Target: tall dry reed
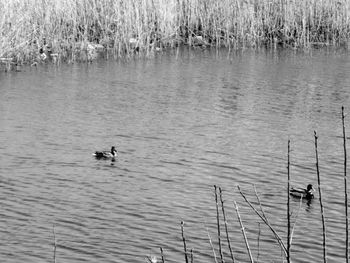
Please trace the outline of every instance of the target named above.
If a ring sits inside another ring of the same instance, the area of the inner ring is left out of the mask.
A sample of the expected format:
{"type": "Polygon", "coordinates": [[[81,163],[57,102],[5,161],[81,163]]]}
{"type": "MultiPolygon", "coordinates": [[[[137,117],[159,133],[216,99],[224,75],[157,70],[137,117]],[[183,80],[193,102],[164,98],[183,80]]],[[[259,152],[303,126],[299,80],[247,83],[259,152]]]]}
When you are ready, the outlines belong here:
{"type": "Polygon", "coordinates": [[[0,0],[0,58],[11,58],[17,63],[28,62],[32,63],[47,59],[74,61],[94,59],[94,50],[101,48],[114,57],[122,57],[137,54],[144,54],[148,55],[157,50],[182,44],[233,48],[283,45],[291,47],[309,47],[313,45],[338,45],[347,44],[350,34],[350,1],[344,0],[301,0],[223,0],[219,1],[203,0],[84,0],[0,0]]]}
{"type": "Polygon", "coordinates": [[[350,262],[349,261],[349,228],[348,209],[348,204],[347,175],[347,157],[346,138],[345,120],[344,107],[343,105],[342,108],[342,121],[343,139],[344,159],[344,194],[345,200],[344,204],[345,208],[345,225],[346,241],[345,239],[346,244],[345,253],[346,263],[350,262]]]}
{"type": "Polygon", "coordinates": [[[288,140],[287,160],[287,263],[290,263],[291,261],[290,255],[291,247],[291,224],[290,217],[291,219],[290,204],[290,161],[290,140],[288,140]]]}
{"type": "Polygon", "coordinates": [[[323,262],[326,263],[327,263],[326,241],[326,229],[325,218],[324,207],[322,197],[321,185],[319,167],[318,147],[318,137],[316,131],[314,131],[315,147],[316,168],[318,187],[318,191],[320,204],[321,214],[323,233],[323,262]]]}

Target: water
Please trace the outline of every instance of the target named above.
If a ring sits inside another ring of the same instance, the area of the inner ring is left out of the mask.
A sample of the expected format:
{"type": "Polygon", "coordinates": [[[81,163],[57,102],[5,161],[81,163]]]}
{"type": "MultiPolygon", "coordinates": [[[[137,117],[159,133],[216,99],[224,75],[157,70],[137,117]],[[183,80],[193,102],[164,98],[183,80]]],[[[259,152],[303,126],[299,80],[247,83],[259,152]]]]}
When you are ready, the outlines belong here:
{"type": "MultiPolygon", "coordinates": [[[[248,258],[233,202],[237,202],[254,257],[261,262],[282,262],[282,253],[270,231],[247,205],[236,189],[239,184],[250,200],[255,202],[254,183],[270,222],[282,238],[286,237],[286,187],[287,139],[291,140],[292,184],[296,186],[317,185],[313,133],[317,129],[319,140],[320,169],[327,226],[328,262],[344,262],[345,240],[341,106],[348,112],[350,108],[350,55],[344,51],[316,50],[306,54],[294,51],[247,51],[231,55],[226,51],[184,51],[158,55],[151,59],[116,63],[112,61],[54,67],[25,68],[22,72],[0,74],[0,262],[53,262],[54,224],[57,249],[56,256],[57,262],[146,262],[146,256],[160,256],[159,246],[163,248],[166,262],[184,262],[180,222],[185,221],[185,233],[188,249],[193,248],[194,262],[214,262],[208,236],[210,235],[218,257],[214,184],[222,187],[233,250],[238,261],[247,262],[248,258]],[[119,157],[115,162],[96,160],[90,155],[96,150],[108,150],[112,144],[117,146],[119,157]]],[[[298,215],[293,237],[292,256],[295,262],[322,262],[322,227],[319,204],[317,198],[309,204],[292,199],[293,219],[298,215]]],[[[224,256],[229,262],[229,252],[224,238],[223,243],[224,256]]]]}

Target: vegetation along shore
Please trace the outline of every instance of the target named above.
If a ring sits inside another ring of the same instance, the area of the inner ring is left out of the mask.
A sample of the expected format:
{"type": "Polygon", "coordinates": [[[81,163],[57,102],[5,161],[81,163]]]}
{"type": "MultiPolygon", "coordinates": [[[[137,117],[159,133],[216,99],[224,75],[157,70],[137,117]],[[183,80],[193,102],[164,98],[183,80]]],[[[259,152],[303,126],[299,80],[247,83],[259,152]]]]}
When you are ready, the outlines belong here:
{"type": "Polygon", "coordinates": [[[0,0],[0,11],[2,15],[0,21],[0,64],[10,67],[14,65],[29,64],[35,65],[44,61],[62,62],[86,61],[93,60],[100,53],[116,58],[138,55],[149,55],[157,51],[182,45],[206,47],[226,47],[232,49],[263,46],[300,48],[329,45],[348,45],[350,33],[350,0],[326,0],[322,1],[312,0],[223,0],[219,1],[205,0],[68,0],[61,1],[49,0],[0,0]]]}

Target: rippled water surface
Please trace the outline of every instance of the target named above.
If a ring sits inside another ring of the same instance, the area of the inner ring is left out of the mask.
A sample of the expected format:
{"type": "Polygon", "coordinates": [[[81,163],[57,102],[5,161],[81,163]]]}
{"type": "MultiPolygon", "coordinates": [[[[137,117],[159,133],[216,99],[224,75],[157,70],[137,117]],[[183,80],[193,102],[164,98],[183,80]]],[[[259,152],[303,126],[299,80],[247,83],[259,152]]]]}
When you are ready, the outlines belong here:
{"type": "MultiPolygon", "coordinates": [[[[317,130],[319,138],[320,171],[327,227],[327,252],[329,262],[344,262],[345,234],[342,131],[341,124],[341,105],[350,112],[350,57],[347,52],[318,50],[306,54],[292,51],[247,51],[236,54],[219,51],[183,51],[159,55],[152,59],[123,62],[102,62],[54,67],[24,68],[22,72],[0,74],[0,261],[8,263],[23,262],[36,263],[53,261],[54,234],[53,224],[55,228],[57,262],[146,262],[146,256],[159,256],[162,246],[166,262],[185,262],[180,222],[185,221],[184,231],[188,250],[193,249],[194,262],[214,262],[209,235],[218,257],[215,198],[213,184],[222,187],[231,242],[236,259],[241,263],[249,260],[234,206],[236,200],[246,231],[253,256],[260,262],[282,262],[282,252],[270,231],[247,205],[236,189],[238,184],[255,204],[254,183],[268,219],[282,238],[286,238],[286,216],[287,140],[291,139],[291,174],[293,186],[304,186],[309,183],[317,185],[313,131],[317,130]],[[108,150],[112,144],[117,146],[119,157],[115,162],[94,159],[91,154],[96,150],[108,150]]],[[[317,198],[309,204],[292,199],[293,219],[298,215],[293,237],[292,256],[296,262],[322,262],[322,228],[319,203],[317,198]]],[[[224,228],[221,228],[224,256],[229,263],[229,257],[224,228]]]]}

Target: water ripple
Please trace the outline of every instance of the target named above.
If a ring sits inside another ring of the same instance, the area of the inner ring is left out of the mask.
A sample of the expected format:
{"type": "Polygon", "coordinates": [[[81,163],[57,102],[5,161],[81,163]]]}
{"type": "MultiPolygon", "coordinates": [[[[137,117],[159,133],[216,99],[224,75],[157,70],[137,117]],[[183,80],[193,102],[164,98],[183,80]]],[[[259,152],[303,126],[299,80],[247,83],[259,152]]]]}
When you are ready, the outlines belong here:
{"type": "MultiPolygon", "coordinates": [[[[0,256],[6,263],[25,262],[34,263],[52,261],[53,234],[51,229],[55,224],[58,262],[144,262],[147,255],[159,255],[159,247],[163,247],[167,262],[173,263],[183,261],[183,247],[179,222],[185,221],[185,233],[189,247],[194,249],[194,262],[206,262],[214,260],[208,238],[208,231],[217,248],[216,212],[213,185],[222,186],[229,227],[229,231],[237,260],[242,262],[249,261],[233,204],[234,200],[238,203],[253,253],[259,256],[259,262],[282,262],[280,249],[270,231],[247,205],[235,188],[238,184],[247,196],[257,207],[258,202],[254,192],[254,184],[269,220],[282,237],[286,238],[287,166],[287,140],[291,138],[291,182],[293,186],[305,186],[308,182],[317,185],[313,131],[317,130],[319,137],[320,169],[327,223],[329,261],[342,261],[344,230],[342,131],[339,118],[340,106],[349,104],[347,71],[350,61],[327,54],[327,67],[322,59],[324,54],[310,56],[297,53],[252,52],[246,51],[229,61],[219,52],[202,51],[198,54],[188,52],[174,57],[165,55],[149,60],[128,63],[110,62],[68,66],[24,71],[17,75],[9,75],[1,81],[0,97],[1,105],[0,128],[0,233],[1,237],[0,256]],[[96,149],[108,149],[112,144],[117,146],[119,155],[116,161],[94,159],[90,154],[96,149]],[[259,249],[257,239],[260,234],[259,249]]],[[[292,257],[297,262],[322,261],[321,225],[318,201],[316,197],[311,203],[302,202],[293,238],[292,257]]],[[[293,217],[299,208],[299,200],[291,199],[293,217]]],[[[224,244],[224,257],[230,258],[224,244]]]]}

